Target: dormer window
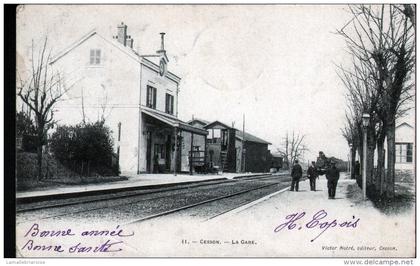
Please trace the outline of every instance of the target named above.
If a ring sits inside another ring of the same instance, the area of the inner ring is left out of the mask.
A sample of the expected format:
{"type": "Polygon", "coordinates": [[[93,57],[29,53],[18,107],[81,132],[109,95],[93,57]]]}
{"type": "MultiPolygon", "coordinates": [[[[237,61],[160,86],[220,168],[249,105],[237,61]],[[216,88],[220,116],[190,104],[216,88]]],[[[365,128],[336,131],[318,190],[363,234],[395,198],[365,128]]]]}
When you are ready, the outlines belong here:
{"type": "Polygon", "coordinates": [[[101,63],[101,50],[99,49],[91,49],[90,52],[90,65],[100,65],[101,63]]]}

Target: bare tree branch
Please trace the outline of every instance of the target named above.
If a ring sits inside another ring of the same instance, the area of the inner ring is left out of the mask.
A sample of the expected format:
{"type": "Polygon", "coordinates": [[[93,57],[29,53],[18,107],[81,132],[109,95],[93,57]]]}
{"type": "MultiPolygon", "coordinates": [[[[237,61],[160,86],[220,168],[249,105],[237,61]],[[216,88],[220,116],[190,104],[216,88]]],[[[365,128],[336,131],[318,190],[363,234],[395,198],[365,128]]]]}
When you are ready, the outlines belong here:
{"type": "Polygon", "coordinates": [[[18,72],[19,81],[17,90],[17,94],[21,101],[35,114],[35,127],[37,134],[37,149],[38,171],[38,178],[42,179],[42,173],[41,169],[42,163],[42,147],[45,143],[48,131],[54,122],[54,116],[53,107],[66,93],[71,88],[64,88],[64,83],[59,73],[55,73],[50,65],[51,54],[51,50],[48,51],[48,39],[46,36],[42,43],[36,58],[34,58],[35,52],[35,44],[32,39],[31,56],[31,73],[27,80],[23,80],[21,75],[18,72]]]}

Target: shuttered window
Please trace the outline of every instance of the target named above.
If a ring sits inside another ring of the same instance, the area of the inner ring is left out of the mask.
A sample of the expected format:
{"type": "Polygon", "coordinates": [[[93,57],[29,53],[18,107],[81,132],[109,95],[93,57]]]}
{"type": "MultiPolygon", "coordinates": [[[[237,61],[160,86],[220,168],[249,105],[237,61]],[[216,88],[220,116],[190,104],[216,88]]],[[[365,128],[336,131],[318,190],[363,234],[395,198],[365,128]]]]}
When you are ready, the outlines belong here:
{"type": "Polygon", "coordinates": [[[156,88],[149,86],[147,86],[147,99],[146,106],[150,108],[156,109],[156,88]]]}
{"type": "Polygon", "coordinates": [[[100,65],[101,63],[101,50],[99,49],[91,49],[90,52],[90,65],[100,65]]]}
{"type": "Polygon", "coordinates": [[[165,112],[169,114],[173,114],[174,108],[174,96],[167,93],[166,94],[166,103],[165,112]]]}

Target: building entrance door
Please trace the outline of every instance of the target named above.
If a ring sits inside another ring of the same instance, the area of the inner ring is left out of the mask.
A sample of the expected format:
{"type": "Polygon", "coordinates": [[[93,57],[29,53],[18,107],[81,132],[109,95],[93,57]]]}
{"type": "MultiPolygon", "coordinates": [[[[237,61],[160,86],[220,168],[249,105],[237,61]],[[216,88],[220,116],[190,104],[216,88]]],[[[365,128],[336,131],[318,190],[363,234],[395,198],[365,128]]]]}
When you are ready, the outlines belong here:
{"type": "Polygon", "coordinates": [[[147,173],[151,173],[152,155],[152,135],[151,131],[147,131],[147,133],[146,137],[147,141],[146,160],[146,169],[147,173]]]}
{"type": "Polygon", "coordinates": [[[165,170],[168,172],[170,172],[171,160],[171,153],[172,149],[171,144],[171,135],[168,135],[167,138],[165,146],[165,170]]]}

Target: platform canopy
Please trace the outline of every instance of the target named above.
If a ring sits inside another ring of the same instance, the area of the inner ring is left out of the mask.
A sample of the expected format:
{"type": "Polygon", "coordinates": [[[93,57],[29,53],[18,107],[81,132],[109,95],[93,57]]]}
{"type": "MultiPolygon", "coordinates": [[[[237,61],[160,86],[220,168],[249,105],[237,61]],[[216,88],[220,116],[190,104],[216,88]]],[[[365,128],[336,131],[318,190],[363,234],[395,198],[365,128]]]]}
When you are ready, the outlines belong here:
{"type": "Polygon", "coordinates": [[[202,135],[206,135],[208,134],[207,130],[204,130],[197,127],[192,126],[185,122],[184,122],[173,116],[153,109],[146,107],[142,106],[141,112],[153,118],[158,120],[171,127],[177,128],[183,131],[191,132],[195,134],[202,135]]]}

